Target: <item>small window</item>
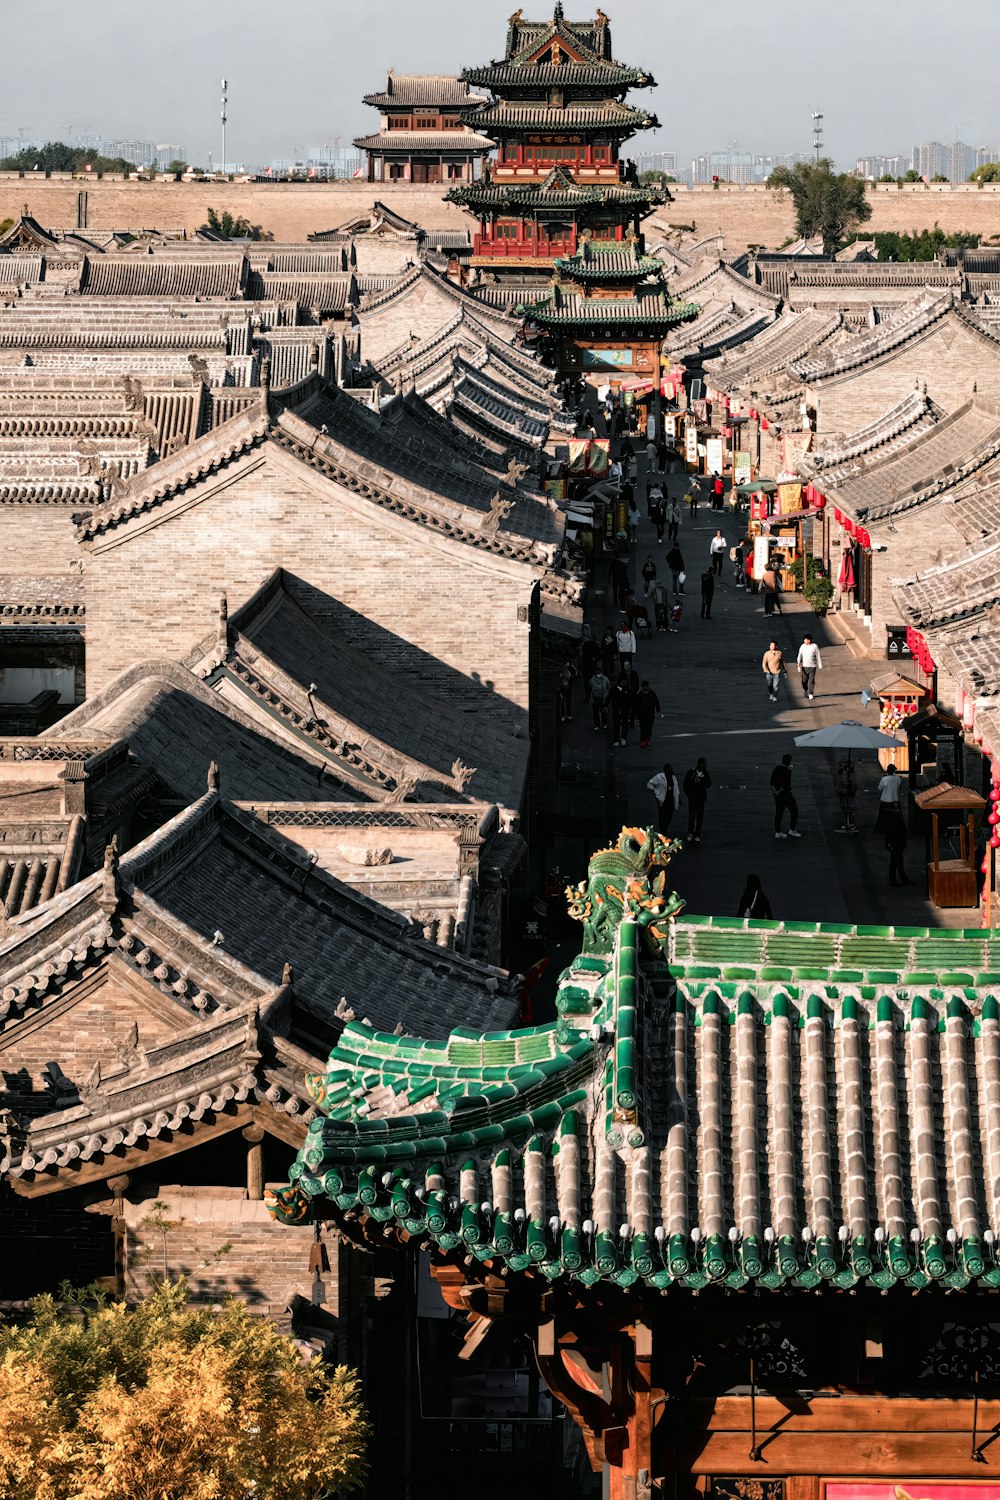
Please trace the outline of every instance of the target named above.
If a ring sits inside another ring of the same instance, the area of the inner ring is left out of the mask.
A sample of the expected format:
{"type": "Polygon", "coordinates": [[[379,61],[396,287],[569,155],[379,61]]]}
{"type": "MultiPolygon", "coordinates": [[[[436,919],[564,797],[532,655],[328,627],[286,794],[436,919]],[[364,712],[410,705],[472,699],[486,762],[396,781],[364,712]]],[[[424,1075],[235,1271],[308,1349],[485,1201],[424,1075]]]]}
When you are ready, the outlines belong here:
{"type": "Polygon", "coordinates": [[[514,143],[508,141],[504,144],[503,153],[503,160],[509,162],[516,162],[518,159],[518,146],[514,143]]]}
{"type": "Polygon", "coordinates": [[[393,180],[403,179],[405,167],[399,163],[390,163],[389,168],[389,178],[393,180]]]}
{"type": "Polygon", "coordinates": [[[414,129],[422,129],[433,130],[437,128],[438,122],[438,117],[434,116],[426,116],[422,117],[415,117],[414,124],[414,129]]]}

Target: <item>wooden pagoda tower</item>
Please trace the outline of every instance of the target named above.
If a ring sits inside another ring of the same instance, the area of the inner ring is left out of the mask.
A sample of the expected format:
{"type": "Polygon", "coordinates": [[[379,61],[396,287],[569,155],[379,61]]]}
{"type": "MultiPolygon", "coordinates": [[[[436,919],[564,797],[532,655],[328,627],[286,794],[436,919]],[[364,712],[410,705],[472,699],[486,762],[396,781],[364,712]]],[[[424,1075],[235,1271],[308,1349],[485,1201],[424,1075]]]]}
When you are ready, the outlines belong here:
{"type": "Polygon", "coordinates": [[[624,829],[616,845],[593,856],[586,882],[568,892],[571,913],[583,922],[583,950],[560,977],[556,1022],[486,1035],[466,1027],[437,1042],[347,1024],[324,1072],[305,1081],[318,1110],[287,1187],[269,1192],[270,1211],[285,1224],[328,1223],[369,1251],[392,1242],[427,1254],[446,1302],[466,1315],[472,1349],[504,1324],[529,1340],[542,1378],[580,1426],[593,1467],[609,1470],[611,1500],[894,1500],[992,1500],[1000,1486],[1000,1314],[1000,946],[992,933],[683,916],[665,867],[680,848],[649,829],[624,829]]]}
{"type": "Polygon", "coordinates": [[[626,66],[613,59],[609,20],[600,9],[594,22],[568,22],[558,2],[550,22],[527,22],[518,10],[509,20],[504,59],[462,72],[462,81],[490,89],[493,101],[475,113],[476,128],[498,141],[497,157],[479,182],[454,187],[446,196],[479,216],[471,263],[495,299],[524,314],[526,338],[542,341],[550,358],[563,375],[595,374],[614,383],[630,378],[659,379],[659,347],[667,328],[697,311],[689,306],[672,307],[661,278],[661,262],[646,255],[641,224],[656,205],[670,200],[666,191],[640,186],[632,163],[621,159],[622,144],[637,132],[657,126],[655,115],[625,102],[630,89],[651,87],[655,81],[644,69],[626,66]]]}

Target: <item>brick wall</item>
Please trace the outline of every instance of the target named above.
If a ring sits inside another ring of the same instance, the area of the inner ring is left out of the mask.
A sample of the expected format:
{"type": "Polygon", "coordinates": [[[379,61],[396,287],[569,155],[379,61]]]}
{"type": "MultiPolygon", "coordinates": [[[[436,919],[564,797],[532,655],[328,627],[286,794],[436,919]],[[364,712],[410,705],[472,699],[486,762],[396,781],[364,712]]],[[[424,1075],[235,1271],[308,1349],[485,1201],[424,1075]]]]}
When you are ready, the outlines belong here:
{"type": "MultiPolygon", "coordinates": [[[[88,182],[0,175],[0,217],[18,218],[25,202],[41,224],[57,228],[77,227],[79,192],[86,190],[88,227],[96,229],[154,227],[192,232],[206,221],[208,207],[246,217],[285,241],[304,239],[309,233],[334,227],[370,207],[375,199],[428,228],[475,227],[474,218],[443,200],[441,187],[348,182],[333,184],[215,184],[88,182]]],[[[760,187],[673,187],[674,202],[654,212],[651,223],[694,225],[699,236],[722,230],[732,254],[753,243],[775,248],[796,233],[789,197],[760,187]]],[[[899,189],[894,185],[875,188],[869,193],[874,215],[864,231],[930,229],[937,223],[948,233],[960,230],[1000,236],[1000,191],[992,187],[917,184],[899,189]]]]}
{"type": "Polygon", "coordinates": [[[1000,398],[1000,344],[994,347],[950,318],[938,322],[927,337],[902,347],[894,357],[879,360],[867,370],[852,371],[839,381],[826,381],[817,386],[817,429],[820,445],[834,433],[853,433],[902,400],[919,385],[926,382],[928,394],[946,411],[951,411],[972,397],[975,382],[981,396],[1000,398]]]}
{"type": "MultiPolygon", "coordinates": [[[[314,1278],[309,1266],[313,1227],[280,1226],[272,1221],[263,1202],[249,1201],[241,1190],[212,1187],[190,1189],[181,1186],[159,1188],[155,1200],[125,1201],[126,1241],[126,1283],[129,1296],[142,1296],[149,1290],[150,1279],[163,1276],[164,1233],[144,1222],[151,1216],[151,1201],[163,1202],[162,1216],[173,1226],[165,1231],[167,1271],[170,1277],[187,1276],[193,1300],[215,1300],[227,1295],[238,1295],[254,1311],[282,1323],[285,1309],[296,1292],[309,1298],[314,1278]]],[[[326,1307],[336,1316],[339,1310],[337,1245],[329,1238],[326,1245],[332,1271],[323,1275],[326,1307]]]]}
{"type": "Polygon", "coordinates": [[[310,484],[295,461],[270,457],[220,488],[204,483],[205,503],[191,504],[143,532],[113,533],[86,556],[88,695],[98,692],[114,674],[135,661],[158,656],[177,660],[215,627],[221,593],[226,592],[232,614],[279,564],[304,581],[303,604],[314,613],[328,615],[375,659],[441,691],[476,701],[488,685],[523,709],[527,705],[528,625],[517,621],[517,608],[530,602],[530,570],[436,536],[322,480],[310,484]]]}
{"type": "Polygon", "coordinates": [[[75,512],[83,508],[83,503],[42,505],[0,502],[0,574],[34,576],[70,573],[72,563],[80,561],[80,552],[76,544],[72,517],[75,512]]]}
{"type": "Polygon", "coordinates": [[[0,1088],[18,1094],[16,1109],[39,1113],[73,1104],[75,1095],[67,1093],[65,1105],[60,1106],[57,1093],[51,1090],[44,1069],[56,1059],[64,1077],[77,1086],[87,1078],[96,1061],[116,1062],[112,1042],[125,1039],[133,1020],[138,1024],[140,1046],[155,1046],[188,1023],[184,1012],[178,1007],[176,1026],[172,1027],[130,997],[124,986],[95,975],[47,1003],[39,1014],[32,1012],[5,1026],[0,1041],[0,1088]]]}

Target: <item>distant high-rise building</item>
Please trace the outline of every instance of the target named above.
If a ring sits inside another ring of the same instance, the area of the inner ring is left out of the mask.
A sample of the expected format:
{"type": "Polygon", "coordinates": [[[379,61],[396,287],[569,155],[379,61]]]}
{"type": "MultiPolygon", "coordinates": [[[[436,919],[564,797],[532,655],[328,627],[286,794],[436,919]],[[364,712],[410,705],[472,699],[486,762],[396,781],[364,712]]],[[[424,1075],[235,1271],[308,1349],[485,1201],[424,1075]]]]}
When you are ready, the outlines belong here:
{"type": "Polygon", "coordinates": [[[966,181],[975,163],[975,153],[973,149],[962,142],[951,142],[945,148],[945,163],[942,169],[943,174],[953,183],[966,181]]]}
{"type": "Polygon", "coordinates": [[[978,146],[975,150],[975,167],[986,165],[1000,161],[1000,150],[994,147],[978,146]]]}
{"type": "Polygon", "coordinates": [[[157,164],[162,168],[175,161],[186,161],[184,148],[178,144],[170,143],[158,143],[154,147],[157,164]]]}
{"type": "Polygon", "coordinates": [[[885,177],[897,178],[905,175],[910,163],[900,155],[881,155],[877,154],[858,159],[854,170],[856,175],[870,181],[878,181],[885,177]]]}
{"type": "Polygon", "coordinates": [[[653,171],[661,172],[667,175],[676,177],[678,169],[677,153],[673,151],[640,152],[635,159],[638,172],[653,171]]]}
{"type": "Polygon", "coordinates": [[[153,142],[131,139],[117,139],[104,141],[104,154],[109,157],[119,157],[132,163],[137,167],[148,167],[157,156],[157,149],[153,142]]]}
{"type": "Polygon", "coordinates": [[[923,143],[914,147],[911,159],[911,167],[922,178],[929,180],[936,176],[945,174],[947,148],[941,142],[933,141],[923,143]]]}

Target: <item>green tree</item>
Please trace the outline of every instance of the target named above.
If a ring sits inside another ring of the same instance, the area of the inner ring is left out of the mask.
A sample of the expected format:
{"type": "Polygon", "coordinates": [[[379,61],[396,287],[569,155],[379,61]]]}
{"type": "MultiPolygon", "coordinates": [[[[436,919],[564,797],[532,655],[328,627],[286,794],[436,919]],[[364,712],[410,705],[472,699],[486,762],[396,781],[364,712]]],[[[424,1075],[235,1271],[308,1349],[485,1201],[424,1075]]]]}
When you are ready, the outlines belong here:
{"type": "Polygon", "coordinates": [[[914,230],[909,234],[894,232],[878,232],[872,235],[879,259],[889,261],[927,262],[932,261],[945,249],[963,249],[976,248],[980,243],[980,235],[973,233],[956,233],[948,235],[936,224],[933,229],[914,230]]]}
{"type": "Polygon", "coordinates": [[[107,158],[92,150],[69,146],[61,142],[50,142],[39,148],[26,148],[0,161],[0,169],[7,170],[49,172],[54,171],[80,172],[89,167],[95,173],[126,173],[136,170],[135,165],[123,158],[107,158]]]}
{"type": "Polygon", "coordinates": [[[168,174],[178,175],[184,173],[187,169],[187,164],[179,160],[175,159],[170,162],[164,170],[168,174]]]}
{"type": "Polygon", "coordinates": [[[200,230],[211,231],[226,239],[246,239],[258,241],[265,241],[274,238],[269,232],[265,232],[260,225],[252,225],[244,216],[235,217],[228,211],[224,211],[220,214],[213,208],[209,208],[206,224],[200,226],[200,230]]]}
{"type": "Polygon", "coordinates": [[[93,1291],[63,1293],[69,1305],[44,1296],[36,1300],[26,1326],[0,1326],[0,1492],[6,1500],[224,1500],[252,1494],[256,1500],[314,1500],[357,1487],[364,1475],[367,1426],[354,1374],[345,1368],[303,1363],[294,1343],[234,1299],[218,1310],[189,1305],[184,1284],[164,1284],[132,1310],[93,1291]]]}
{"type": "Polygon", "coordinates": [[[896,179],[889,173],[885,173],[878,179],[882,183],[893,183],[896,179]]]}
{"type": "Polygon", "coordinates": [[[949,182],[950,179],[944,174],[939,172],[932,175],[931,181],[937,183],[944,183],[949,182]]]}
{"type": "Polygon", "coordinates": [[[908,183],[916,183],[922,181],[920,173],[911,167],[900,181],[908,183]]]}
{"type": "Polygon", "coordinates": [[[822,237],[825,254],[832,254],[863,223],[871,217],[871,206],[867,200],[865,182],[851,173],[834,174],[832,161],[827,157],[814,162],[802,162],[791,168],[779,166],[768,178],[768,187],[788,189],[795,207],[797,230],[802,238],[822,237]]]}
{"type": "Polygon", "coordinates": [[[979,166],[972,171],[968,181],[981,183],[1000,181],[1000,162],[991,162],[979,166]]]}

